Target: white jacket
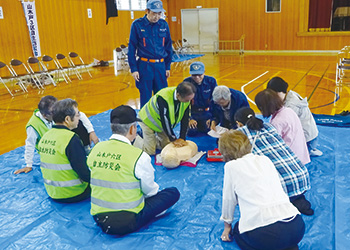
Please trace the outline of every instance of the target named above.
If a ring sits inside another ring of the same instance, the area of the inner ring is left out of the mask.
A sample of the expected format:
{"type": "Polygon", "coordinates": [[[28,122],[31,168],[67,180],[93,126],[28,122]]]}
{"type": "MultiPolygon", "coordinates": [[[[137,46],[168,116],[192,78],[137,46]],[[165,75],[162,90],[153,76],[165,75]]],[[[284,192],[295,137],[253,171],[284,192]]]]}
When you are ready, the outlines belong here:
{"type": "Polygon", "coordinates": [[[308,142],[314,139],[318,136],[318,130],[316,124],[316,123],[310,110],[308,106],[308,104],[307,97],[303,98],[297,93],[291,90],[287,93],[284,104],[285,107],[287,107],[291,108],[298,116],[301,122],[305,137],[306,141],[308,142]]]}

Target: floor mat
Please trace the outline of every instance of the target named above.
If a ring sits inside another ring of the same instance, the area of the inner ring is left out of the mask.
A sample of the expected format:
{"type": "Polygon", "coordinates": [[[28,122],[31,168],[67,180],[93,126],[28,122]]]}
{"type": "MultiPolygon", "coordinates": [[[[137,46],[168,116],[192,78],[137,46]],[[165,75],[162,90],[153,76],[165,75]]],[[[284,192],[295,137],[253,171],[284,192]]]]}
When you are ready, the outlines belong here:
{"type": "MultiPolygon", "coordinates": [[[[89,212],[91,204],[87,201],[74,204],[60,204],[49,200],[45,191],[39,167],[39,156],[35,156],[36,164],[32,172],[26,174],[14,175],[13,171],[21,167],[23,163],[24,146],[0,156],[0,176],[1,180],[0,189],[0,249],[141,249],[145,250],[162,249],[239,249],[235,242],[225,243],[219,239],[223,229],[223,222],[220,221],[224,163],[216,162],[207,162],[203,156],[195,168],[183,166],[172,170],[168,170],[161,166],[155,166],[157,183],[163,188],[173,186],[177,187],[181,194],[180,200],[167,213],[133,234],[122,237],[106,235],[97,227],[89,212]]],[[[350,147],[349,142],[350,130],[346,128],[319,126],[319,149],[325,154],[320,157],[312,158],[312,162],[307,166],[311,177],[312,189],[305,194],[315,210],[315,216],[302,216],[306,224],[306,234],[299,245],[300,249],[346,250],[350,245],[350,176],[349,165],[350,147]]],[[[107,140],[111,133],[109,126],[109,116],[110,110],[90,118],[100,139],[107,140]]],[[[216,148],[216,139],[205,136],[187,138],[197,143],[199,149],[204,151],[216,148]]],[[[238,218],[239,212],[237,208],[234,216],[238,218]]]]}

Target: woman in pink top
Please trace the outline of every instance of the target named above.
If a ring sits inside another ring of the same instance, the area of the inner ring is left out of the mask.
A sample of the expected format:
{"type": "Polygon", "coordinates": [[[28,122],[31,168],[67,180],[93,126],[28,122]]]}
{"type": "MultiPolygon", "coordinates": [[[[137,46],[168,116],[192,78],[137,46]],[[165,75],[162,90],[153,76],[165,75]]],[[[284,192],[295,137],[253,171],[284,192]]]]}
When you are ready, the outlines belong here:
{"type": "Polygon", "coordinates": [[[265,89],[257,94],[255,98],[256,105],[262,113],[263,117],[268,117],[272,115],[270,123],[275,127],[286,143],[297,156],[301,161],[304,165],[310,162],[310,159],[305,138],[301,123],[296,113],[292,109],[283,106],[283,102],[275,91],[269,89],[265,89]]]}

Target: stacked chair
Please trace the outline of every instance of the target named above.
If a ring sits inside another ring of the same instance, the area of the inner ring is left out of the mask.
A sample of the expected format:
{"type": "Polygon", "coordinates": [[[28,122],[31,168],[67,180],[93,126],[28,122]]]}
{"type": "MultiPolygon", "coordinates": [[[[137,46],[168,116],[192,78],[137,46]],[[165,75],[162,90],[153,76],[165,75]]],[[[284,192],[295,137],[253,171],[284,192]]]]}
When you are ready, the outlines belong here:
{"type": "Polygon", "coordinates": [[[336,85],[339,86],[343,84],[350,84],[350,46],[345,46],[344,48],[339,51],[337,56],[336,73],[336,85]]]}
{"type": "Polygon", "coordinates": [[[128,67],[127,52],[128,48],[124,45],[120,46],[122,47],[117,47],[115,50],[118,65],[117,66],[118,70],[121,69],[126,69],[128,67]]]}

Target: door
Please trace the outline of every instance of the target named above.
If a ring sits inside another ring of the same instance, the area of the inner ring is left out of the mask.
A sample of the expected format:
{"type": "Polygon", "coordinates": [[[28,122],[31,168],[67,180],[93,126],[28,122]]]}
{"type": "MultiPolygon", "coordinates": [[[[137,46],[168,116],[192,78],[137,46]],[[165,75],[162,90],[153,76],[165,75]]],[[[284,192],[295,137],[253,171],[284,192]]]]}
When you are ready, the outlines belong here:
{"type": "Polygon", "coordinates": [[[218,28],[218,8],[205,9],[207,8],[203,8],[199,9],[185,9],[181,10],[182,16],[182,38],[187,40],[189,44],[193,46],[195,52],[214,52],[214,43],[219,41],[218,40],[219,33],[218,28]]]}

